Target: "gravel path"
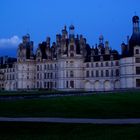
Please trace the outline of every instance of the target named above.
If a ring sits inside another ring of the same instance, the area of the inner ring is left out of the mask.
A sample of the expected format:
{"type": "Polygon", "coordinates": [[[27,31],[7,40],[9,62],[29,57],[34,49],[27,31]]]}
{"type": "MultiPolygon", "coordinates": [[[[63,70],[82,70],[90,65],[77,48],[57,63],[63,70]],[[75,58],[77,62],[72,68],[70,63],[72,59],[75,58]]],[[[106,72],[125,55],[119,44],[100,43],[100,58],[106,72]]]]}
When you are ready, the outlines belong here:
{"type": "Polygon", "coordinates": [[[12,118],[0,117],[0,122],[38,122],[53,123],[73,123],[88,124],[115,124],[117,125],[122,124],[120,125],[127,124],[140,124],[140,118],[136,118],[124,119],[90,119],[82,118],[84,119],[78,118],[12,118]]]}

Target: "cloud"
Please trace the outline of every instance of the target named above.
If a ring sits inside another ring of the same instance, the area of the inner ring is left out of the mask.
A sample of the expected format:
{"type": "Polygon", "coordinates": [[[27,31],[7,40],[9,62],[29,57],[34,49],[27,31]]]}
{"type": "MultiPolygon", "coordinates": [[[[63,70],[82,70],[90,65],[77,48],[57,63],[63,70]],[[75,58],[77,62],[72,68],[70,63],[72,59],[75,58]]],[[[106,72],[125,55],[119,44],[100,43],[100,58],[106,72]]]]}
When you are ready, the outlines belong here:
{"type": "Polygon", "coordinates": [[[21,39],[16,35],[12,36],[14,37],[8,38],[1,38],[0,41],[0,48],[7,48],[5,49],[10,48],[16,48],[19,44],[21,41],[21,39]]]}

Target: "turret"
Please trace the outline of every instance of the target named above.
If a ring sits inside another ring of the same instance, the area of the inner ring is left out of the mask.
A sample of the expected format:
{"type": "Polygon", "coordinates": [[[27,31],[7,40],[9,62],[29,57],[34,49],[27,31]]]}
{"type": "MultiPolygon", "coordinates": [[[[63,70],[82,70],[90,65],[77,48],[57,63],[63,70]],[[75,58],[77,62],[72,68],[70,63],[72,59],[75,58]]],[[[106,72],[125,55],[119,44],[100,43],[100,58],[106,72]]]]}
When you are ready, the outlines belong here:
{"type": "Polygon", "coordinates": [[[74,38],[74,35],[75,29],[74,25],[70,25],[69,30],[69,36],[70,38],[74,38]]]}

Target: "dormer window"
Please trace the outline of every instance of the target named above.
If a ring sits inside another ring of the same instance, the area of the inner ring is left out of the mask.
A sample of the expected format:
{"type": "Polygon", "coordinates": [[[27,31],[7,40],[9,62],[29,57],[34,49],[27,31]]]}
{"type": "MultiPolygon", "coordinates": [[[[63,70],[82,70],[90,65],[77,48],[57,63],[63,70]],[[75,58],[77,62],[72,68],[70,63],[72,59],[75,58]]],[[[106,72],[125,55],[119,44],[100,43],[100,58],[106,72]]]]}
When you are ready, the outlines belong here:
{"type": "Polygon", "coordinates": [[[110,60],[113,61],[113,56],[111,54],[110,60]]]}
{"type": "Polygon", "coordinates": [[[74,51],[74,46],[72,45],[70,45],[70,51],[74,51]]]}
{"type": "Polygon", "coordinates": [[[101,56],[100,59],[100,61],[103,61],[103,56],[101,56]]]}
{"type": "Polygon", "coordinates": [[[139,54],[139,49],[136,49],[136,54],[139,54]]]}
{"type": "Polygon", "coordinates": [[[70,53],[70,57],[74,57],[74,53],[70,53]]]}
{"type": "Polygon", "coordinates": [[[40,56],[42,54],[39,52],[38,51],[37,56],[40,56]]]}

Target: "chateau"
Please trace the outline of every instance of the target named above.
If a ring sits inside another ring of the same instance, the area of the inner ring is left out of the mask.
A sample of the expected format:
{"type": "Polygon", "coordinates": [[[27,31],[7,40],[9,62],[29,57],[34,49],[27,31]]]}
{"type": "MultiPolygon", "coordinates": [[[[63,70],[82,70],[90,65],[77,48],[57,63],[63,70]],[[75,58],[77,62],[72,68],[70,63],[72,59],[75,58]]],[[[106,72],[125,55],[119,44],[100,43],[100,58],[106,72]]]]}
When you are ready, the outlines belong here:
{"type": "Polygon", "coordinates": [[[56,42],[50,44],[50,39],[49,37],[43,42],[39,44],[35,54],[33,49],[34,45],[30,38],[29,34],[23,36],[22,44],[19,44],[17,51],[17,59],[9,58],[7,56],[6,60],[4,57],[0,58],[0,88],[8,91],[17,90],[27,90],[42,89],[51,90],[74,91],[108,91],[112,90],[125,89],[140,88],[140,38],[139,17],[135,15],[132,19],[133,25],[133,32],[131,38],[127,38],[127,43],[121,43],[121,49],[122,51],[120,55],[116,50],[111,49],[108,41],[104,41],[104,37],[101,35],[99,38],[99,43],[92,47],[88,44],[85,38],[81,35],[75,35],[75,26],[71,25],[68,33],[66,25],[62,31],[62,34],[56,34],[56,42]]]}

